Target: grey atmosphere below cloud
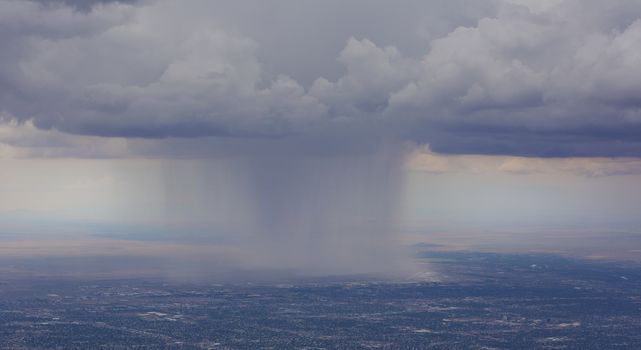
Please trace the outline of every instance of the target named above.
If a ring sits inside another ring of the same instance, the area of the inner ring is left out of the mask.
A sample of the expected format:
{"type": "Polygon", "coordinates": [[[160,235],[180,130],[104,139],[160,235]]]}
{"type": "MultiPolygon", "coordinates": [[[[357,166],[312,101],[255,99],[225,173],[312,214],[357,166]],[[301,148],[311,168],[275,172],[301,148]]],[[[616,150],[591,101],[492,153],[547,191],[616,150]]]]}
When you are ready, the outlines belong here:
{"type": "MultiPolygon", "coordinates": [[[[269,1],[151,1],[24,1],[0,0],[0,127],[1,144],[31,150],[28,157],[81,158],[199,159],[195,171],[168,164],[161,172],[168,223],[176,212],[195,221],[217,221],[217,229],[234,233],[258,265],[277,268],[298,268],[316,273],[359,272],[388,272],[405,269],[398,237],[393,233],[399,214],[405,156],[426,144],[428,165],[451,171],[453,161],[439,155],[492,155],[548,158],[641,156],[641,1],[556,0],[310,1],[279,0],[269,1]]],[[[533,173],[549,166],[516,160],[500,167],[516,173],[533,173]]],[[[636,162],[622,170],[607,162],[605,173],[637,172],[636,162]]],[[[577,168],[577,163],[556,163],[555,167],[577,168]]],[[[457,157],[455,164],[477,163],[457,157]]],[[[591,165],[580,164],[582,170],[592,174],[591,165]]]]}

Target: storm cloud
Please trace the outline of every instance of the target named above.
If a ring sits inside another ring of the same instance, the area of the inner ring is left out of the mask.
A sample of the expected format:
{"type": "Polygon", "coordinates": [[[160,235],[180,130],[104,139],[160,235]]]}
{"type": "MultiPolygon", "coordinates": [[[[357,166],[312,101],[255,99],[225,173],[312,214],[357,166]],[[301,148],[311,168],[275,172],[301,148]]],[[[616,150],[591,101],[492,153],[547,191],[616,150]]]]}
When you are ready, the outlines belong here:
{"type": "Polygon", "coordinates": [[[427,143],[434,152],[461,154],[475,153],[544,156],[641,156],[641,4],[635,1],[552,1],[398,2],[310,2],[303,4],[291,1],[237,3],[226,1],[155,1],[86,3],[13,1],[0,2],[0,102],[3,113],[18,121],[31,121],[38,128],[85,135],[156,138],[173,137],[277,137],[371,129],[383,130],[391,136],[427,143]]]}
{"type": "MultiPolygon", "coordinates": [[[[37,208],[73,208],[79,216],[150,225],[154,238],[159,227],[187,242],[190,230],[231,246],[242,267],[320,274],[365,273],[391,275],[414,273],[414,267],[403,248],[399,221],[403,220],[401,200],[412,169],[442,180],[432,190],[460,196],[451,212],[458,220],[460,211],[487,217],[524,216],[550,206],[536,190],[506,195],[504,177],[540,174],[550,177],[577,174],[585,179],[638,173],[641,142],[641,5],[638,1],[556,0],[436,0],[272,1],[68,0],[0,1],[0,159],[11,158],[68,158],[43,161],[60,166],[59,173],[74,180],[47,198],[34,189],[32,201],[37,208]],[[476,179],[485,177],[496,191],[460,191],[446,174],[462,175],[464,188],[482,189],[476,179]],[[87,164],[94,164],[96,176],[75,179],[87,164]],[[520,205],[534,191],[539,199],[520,205]]],[[[30,184],[50,181],[47,170],[25,170],[11,180],[19,184],[23,174],[36,172],[30,184]]],[[[21,192],[6,191],[5,208],[14,209],[13,199],[30,200],[21,192]]],[[[636,218],[632,199],[625,215],[636,218]]],[[[568,200],[562,207],[582,206],[568,200]]]]}

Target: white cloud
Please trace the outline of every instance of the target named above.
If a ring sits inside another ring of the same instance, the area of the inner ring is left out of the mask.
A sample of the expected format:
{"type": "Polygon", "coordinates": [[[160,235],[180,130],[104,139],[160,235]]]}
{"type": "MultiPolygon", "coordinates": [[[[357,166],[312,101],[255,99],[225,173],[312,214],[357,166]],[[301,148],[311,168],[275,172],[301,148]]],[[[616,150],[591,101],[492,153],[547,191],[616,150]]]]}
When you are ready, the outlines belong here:
{"type": "Polygon", "coordinates": [[[381,112],[386,109],[391,92],[399,89],[417,73],[416,64],[402,56],[400,52],[394,47],[379,48],[368,39],[358,40],[354,38],[350,38],[339,56],[338,61],[346,67],[346,74],[335,82],[330,82],[323,78],[316,80],[310,90],[310,94],[327,104],[338,109],[337,113],[344,115],[354,115],[360,112],[373,113],[381,112]]]}
{"type": "Polygon", "coordinates": [[[123,158],[131,156],[127,138],[103,138],[91,136],[69,135],[53,130],[42,130],[35,128],[32,122],[18,123],[14,118],[0,123],[0,158],[57,158],[62,157],[85,158],[123,158]]]}

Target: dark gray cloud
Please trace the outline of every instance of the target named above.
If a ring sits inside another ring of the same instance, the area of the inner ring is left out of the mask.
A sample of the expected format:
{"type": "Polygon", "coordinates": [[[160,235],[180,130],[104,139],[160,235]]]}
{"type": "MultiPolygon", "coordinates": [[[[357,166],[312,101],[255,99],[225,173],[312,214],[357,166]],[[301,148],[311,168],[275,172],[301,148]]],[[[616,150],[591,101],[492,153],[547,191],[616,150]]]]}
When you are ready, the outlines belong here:
{"type": "Polygon", "coordinates": [[[140,1],[138,0],[34,0],[34,1],[51,7],[64,6],[70,7],[78,11],[83,12],[87,12],[91,11],[93,7],[106,4],[113,3],[119,3],[132,4],[140,1]]]}
{"type": "Polygon", "coordinates": [[[36,127],[78,134],[151,138],[213,136],[238,137],[275,137],[312,134],[329,135],[342,130],[373,130],[428,143],[436,152],[560,156],[641,156],[641,4],[637,1],[604,2],[571,0],[531,1],[404,1],[392,4],[388,2],[302,2],[281,0],[269,3],[220,1],[58,2],[5,1],[0,3],[0,108],[18,120],[32,120],[36,127]]]}

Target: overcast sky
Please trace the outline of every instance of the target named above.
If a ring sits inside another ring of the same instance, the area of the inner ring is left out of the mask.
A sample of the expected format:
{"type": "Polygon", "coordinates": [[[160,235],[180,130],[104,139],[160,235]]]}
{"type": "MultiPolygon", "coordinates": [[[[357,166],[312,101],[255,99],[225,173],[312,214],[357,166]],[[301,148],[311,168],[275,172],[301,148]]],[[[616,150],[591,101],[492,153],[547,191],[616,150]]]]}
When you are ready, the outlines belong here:
{"type": "MultiPolygon", "coordinates": [[[[578,224],[641,228],[637,211],[641,203],[641,62],[641,2],[634,0],[464,0],[242,1],[168,0],[108,1],[0,0],[0,214],[16,222],[28,217],[207,229],[233,235],[266,227],[270,239],[285,231],[307,232],[300,237],[290,232],[284,239],[292,249],[308,245],[316,233],[330,238],[312,244],[331,247],[363,245],[365,235],[355,233],[349,241],[327,233],[363,224],[362,232],[413,224],[447,221],[578,224]]],[[[368,254],[386,244],[389,237],[377,233],[368,254]]]]}
{"type": "Polygon", "coordinates": [[[328,134],[348,128],[378,128],[402,138],[430,144],[433,151],[458,154],[482,153],[539,156],[640,156],[640,65],[641,5],[638,1],[399,1],[244,1],[176,1],[98,2],[92,6],[86,1],[4,1],[0,2],[0,99],[4,119],[31,120],[37,128],[87,135],[158,138],[172,136],[274,137],[325,130],[328,134]]]}

